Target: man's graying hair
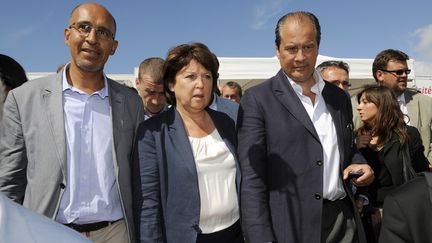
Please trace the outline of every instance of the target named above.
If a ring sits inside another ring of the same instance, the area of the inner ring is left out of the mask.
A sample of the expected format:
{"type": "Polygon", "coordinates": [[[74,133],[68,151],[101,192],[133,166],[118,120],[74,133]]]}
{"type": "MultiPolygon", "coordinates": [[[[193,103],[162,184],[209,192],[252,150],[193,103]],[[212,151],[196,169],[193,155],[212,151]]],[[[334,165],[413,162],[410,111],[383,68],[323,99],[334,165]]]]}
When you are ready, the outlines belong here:
{"type": "Polygon", "coordinates": [[[347,72],[348,75],[349,73],[349,66],[346,62],[334,60],[329,60],[331,61],[325,61],[318,65],[316,68],[320,73],[323,73],[327,68],[334,67],[339,68],[347,72]]]}

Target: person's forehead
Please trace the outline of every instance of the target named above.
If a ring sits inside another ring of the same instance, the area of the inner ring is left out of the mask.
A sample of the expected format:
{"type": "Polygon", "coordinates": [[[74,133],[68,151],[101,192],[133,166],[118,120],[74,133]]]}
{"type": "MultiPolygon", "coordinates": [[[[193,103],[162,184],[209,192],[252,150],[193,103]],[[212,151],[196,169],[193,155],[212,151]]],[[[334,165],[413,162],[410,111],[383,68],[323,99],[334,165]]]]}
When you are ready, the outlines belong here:
{"type": "Polygon", "coordinates": [[[239,89],[236,87],[232,87],[227,86],[223,87],[223,90],[227,92],[232,91],[230,92],[235,92],[239,89]]]}
{"type": "Polygon", "coordinates": [[[315,35],[315,27],[313,23],[308,18],[304,17],[289,17],[283,22],[280,28],[281,34],[284,32],[288,32],[292,30],[291,29],[295,28],[302,29],[306,29],[311,32],[313,32],[315,35]]]}
{"type": "Polygon", "coordinates": [[[158,84],[147,82],[143,82],[143,83],[142,87],[147,91],[156,91],[158,92],[163,90],[163,86],[162,84],[158,84]]]}
{"type": "Polygon", "coordinates": [[[342,68],[334,66],[329,66],[331,67],[327,67],[326,70],[325,68],[323,72],[325,73],[334,72],[343,72],[345,74],[349,74],[342,68]]]}
{"type": "Polygon", "coordinates": [[[408,66],[407,61],[391,60],[387,63],[387,67],[392,66],[408,66]]]}
{"type": "Polygon", "coordinates": [[[73,11],[70,21],[72,25],[72,23],[81,22],[89,22],[95,25],[100,26],[101,26],[114,30],[115,26],[114,25],[114,21],[112,17],[108,11],[104,8],[103,7],[96,4],[83,4],[83,5],[74,10],[74,13],[73,11]]]}

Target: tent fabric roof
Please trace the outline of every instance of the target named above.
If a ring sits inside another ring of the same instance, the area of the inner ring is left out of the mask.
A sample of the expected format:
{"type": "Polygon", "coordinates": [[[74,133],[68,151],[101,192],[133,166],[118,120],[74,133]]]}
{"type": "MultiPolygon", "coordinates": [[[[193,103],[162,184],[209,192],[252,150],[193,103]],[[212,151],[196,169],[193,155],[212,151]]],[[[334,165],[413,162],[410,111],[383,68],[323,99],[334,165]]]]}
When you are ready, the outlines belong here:
{"type": "MultiPolygon", "coordinates": [[[[262,79],[267,79],[275,75],[280,68],[279,61],[275,55],[274,57],[264,58],[247,58],[225,57],[219,57],[220,67],[219,71],[221,80],[262,79]]],[[[350,79],[373,79],[372,72],[372,67],[373,59],[340,58],[331,57],[329,56],[319,55],[317,59],[317,65],[324,61],[331,60],[341,60],[347,63],[350,67],[350,79]]],[[[414,60],[409,60],[408,63],[412,70],[414,60]]],[[[414,70],[409,76],[409,79],[415,79],[414,70]]]]}

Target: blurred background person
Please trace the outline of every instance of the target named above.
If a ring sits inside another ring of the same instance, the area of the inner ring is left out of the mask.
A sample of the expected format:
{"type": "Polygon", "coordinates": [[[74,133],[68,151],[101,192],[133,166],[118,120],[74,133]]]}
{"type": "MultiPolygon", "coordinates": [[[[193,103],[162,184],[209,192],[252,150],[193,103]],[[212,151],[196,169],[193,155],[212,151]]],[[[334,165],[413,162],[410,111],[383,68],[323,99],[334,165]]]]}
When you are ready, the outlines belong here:
{"type": "Polygon", "coordinates": [[[138,228],[141,242],[189,243],[196,242],[203,243],[222,242],[226,243],[243,242],[239,218],[239,203],[237,194],[240,186],[240,174],[236,151],[236,136],[234,122],[225,114],[208,108],[217,79],[218,67],[208,48],[200,43],[178,45],[169,51],[164,68],[164,86],[172,106],[168,111],[142,123],[138,132],[138,156],[140,169],[135,170],[140,174],[135,177],[135,195],[142,196],[136,199],[138,228]]]}
{"type": "Polygon", "coordinates": [[[363,124],[357,131],[358,135],[367,132],[372,135],[369,144],[362,146],[359,150],[371,166],[375,173],[375,179],[371,186],[369,186],[368,195],[370,207],[363,210],[367,224],[365,228],[368,229],[369,242],[373,242],[377,239],[382,213],[382,208],[384,199],[392,190],[406,182],[407,175],[404,175],[404,162],[408,165],[412,164],[412,168],[417,172],[428,171],[428,162],[423,153],[424,149],[418,130],[414,127],[409,126],[404,123],[403,116],[396,98],[393,92],[389,89],[383,86],[368,86],[357,95],[359,104],[357,109],[360,118],[363,124]],[[408,152],[411,161],[405,161],[409,158],[404,158],[403,152],[408,152]]]}
{"type": "Polygon", "coordinates": [[[21,85],[28,80],[25,72],[22,66],[16,61],[12,58],[4,54],[0,54],[0,122],[2,119],[3,109],[3,105],[9,91],[21,85]]]}
{"type": "Polygon", "coordinates": [[[221,96],[225,98],[233,101],[237,103],[240,103],[240,100],[242,96],[242,90],[241,86],[237,83],[233,81],[229,81],[222,87],[221,96]]]}
{"type": "Polygon", "coordinates": [[[349,65],[346,63],[342,61],[337,61],[334,60],[330,61],[326,61],[317,66],[317,70],[320,72],[323,79],[337,86],[347,92],[351,84],[349,81],[349,65]]]}
{"type": "Polygon", "coordinates": [[[162,112],[166,110],[168,106],[167,105],[166,99],[163,88],[163,84],[162,80],[164,60],[158,57],[153,57],[143,60],[139,67],[138,77],[136,80],[136,86],[139,94],[142,99],[144,105],[145,113],[145,119],[147,119],[162,112]]]}
{"type": "Polygon", "coordinates": [[[424,172],[412,180],[396,189],[385,198],[383,209],[384,213],[383,215],[382,228],[380,233],[379,242],[386,243],[421,243],[432,242],[432,214],[432,173],[428,172],[424,172]]]}

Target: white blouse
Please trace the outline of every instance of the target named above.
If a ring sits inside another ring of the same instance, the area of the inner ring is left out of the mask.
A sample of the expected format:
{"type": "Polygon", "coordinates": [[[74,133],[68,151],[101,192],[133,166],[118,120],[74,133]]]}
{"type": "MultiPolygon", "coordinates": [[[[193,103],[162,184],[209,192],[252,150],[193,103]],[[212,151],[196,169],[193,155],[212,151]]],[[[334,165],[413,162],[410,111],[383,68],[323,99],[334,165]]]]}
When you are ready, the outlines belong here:
{"type": "Polygon", "coordinates": [[[200,199],[201,204],[200,213],[200,219],[199,226],[203,233],[213,233],[227,228],[235,223],[239,218],[239,211],[236,187],[236,170],[235,159],[216,129],[210,135],[200,138],[189,137],[195,160],[198,178],[200,199]]]}

